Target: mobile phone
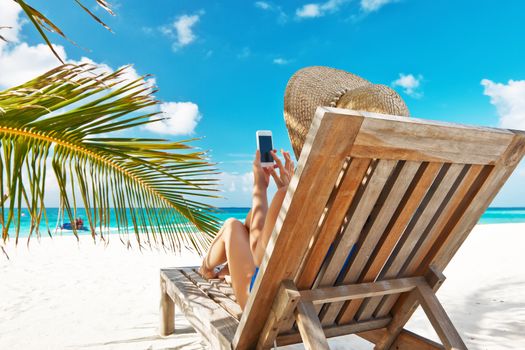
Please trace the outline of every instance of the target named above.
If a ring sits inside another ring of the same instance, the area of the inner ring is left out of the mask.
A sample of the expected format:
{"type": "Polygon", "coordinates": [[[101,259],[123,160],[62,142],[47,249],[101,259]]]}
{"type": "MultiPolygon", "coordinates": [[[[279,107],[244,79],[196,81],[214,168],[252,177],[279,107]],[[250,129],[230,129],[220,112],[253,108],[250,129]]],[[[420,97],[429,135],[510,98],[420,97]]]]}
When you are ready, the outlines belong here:
{"type": "Polygon", "coordinates": [[[273,148],[272,139],[272,132],[267,130],[258,130],[256,133],[257,144],[257,148],[260,152],[261,158],[261,165],[264,167],[269,166],[273,166],[274,162],[273,158],[270,152],[273,148]]]}

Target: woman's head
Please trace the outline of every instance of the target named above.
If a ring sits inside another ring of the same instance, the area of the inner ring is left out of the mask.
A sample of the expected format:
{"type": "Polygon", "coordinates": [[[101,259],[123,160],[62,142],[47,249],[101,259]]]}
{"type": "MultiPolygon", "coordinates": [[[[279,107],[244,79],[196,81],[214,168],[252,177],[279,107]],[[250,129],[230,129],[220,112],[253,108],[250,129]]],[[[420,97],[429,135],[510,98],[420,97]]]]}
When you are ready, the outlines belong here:
{"type": "Polygon", "coordinates": [[[400,96],[388,86],[373,84],[362,78],[347,72],[327,67],[315,66],[301,69],[291,77],[286,88],[284,103],[284,116],[290,139],[296,158],[298,159],[317,107],[322,106],[327,106],[402,116],[409,116],[408,108],[400,96]]]}

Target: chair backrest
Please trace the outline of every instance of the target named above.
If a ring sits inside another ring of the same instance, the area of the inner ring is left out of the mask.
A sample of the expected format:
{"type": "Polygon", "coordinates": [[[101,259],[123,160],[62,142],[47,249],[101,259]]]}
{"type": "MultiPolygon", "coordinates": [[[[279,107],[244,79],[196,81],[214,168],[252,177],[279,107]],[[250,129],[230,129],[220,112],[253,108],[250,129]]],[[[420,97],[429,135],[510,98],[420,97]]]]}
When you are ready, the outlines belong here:
{"type": "MultiPolygon", "coordinates": [[[[250,297],[243,313],[234,341],[234,348],[245,349],[254,347],[270,313],[270,309],[282,280],[293,280],[299,290],[344,284],[370,282],[399,277],[424,276],[432,266],[437,272],[443,270],[521,159],[525,150],[525,133],[500,129],[473,127],[333,108],[319,107],[304,145],[295,175],[290,185],[250,297]]],[[[387,316],[395,306],[399,293],[383,297],[374,297],[317,306],[322,325],[343,324],[387,316]]],[[[288,331],[293,320],[280,331],[288,331]]]]}

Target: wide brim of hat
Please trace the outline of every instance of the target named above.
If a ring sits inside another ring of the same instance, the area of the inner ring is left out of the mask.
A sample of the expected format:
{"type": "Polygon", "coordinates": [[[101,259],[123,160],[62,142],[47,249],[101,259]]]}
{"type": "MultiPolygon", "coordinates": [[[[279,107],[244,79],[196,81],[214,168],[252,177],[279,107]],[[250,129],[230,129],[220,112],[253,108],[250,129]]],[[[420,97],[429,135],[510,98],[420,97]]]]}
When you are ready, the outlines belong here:
{"type": "Polygon", "coordinates": [[[387,86],[374,84],[360,77],[342,70],[321,66],[305,67],[296,72],[290,79],[287,85],[284,100],[284,117],[290,140],[296,159],[299,159],[300,154],[316,110],[320,106],[329,106],[408,116],[408,109],[400,96],[393,90],[387,86]]]}
{"type": "Polygon", "coordinates": [[[368,81],[348,72],[332,68],[320,66],[313,66],[304,68],[296,72],[290,79],[287,85],[284,100],[284,117],[290,139],[296,158],[298,159],[312,120],[318,106],[330,106],[344,91],[354,89],[362,86],[371,85],[368,81]]]}

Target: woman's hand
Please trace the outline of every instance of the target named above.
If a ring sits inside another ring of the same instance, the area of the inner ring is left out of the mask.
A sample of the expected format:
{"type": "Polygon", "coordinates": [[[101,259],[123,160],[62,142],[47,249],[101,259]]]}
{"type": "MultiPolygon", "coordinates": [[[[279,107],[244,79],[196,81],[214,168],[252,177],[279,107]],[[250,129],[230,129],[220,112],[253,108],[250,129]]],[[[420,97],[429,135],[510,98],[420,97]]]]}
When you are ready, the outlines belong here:
{"type": "Polygon", "coordinates": [[[269,179],[272,168],[262,167],[260,158],[260,152],[261,151],[257,150],[255,156],[253,164],[254,184],[254,190],[266,190],[269,184],[269,179]]]}
{"type": "Polygon", "coordinates": [[[275,161],[276,167],[280,170],[278,175],[274,168],[270,168],[270,173],[274,180],[276,184],[278,190],[287,188],[294,174],[294,163],[291,158],[289,152],[281,151],[281,152],[285,159],[285,163],[284,166],[282,162],[279,158],[276,151],[272,150],[270,153],[275,161]]]}

